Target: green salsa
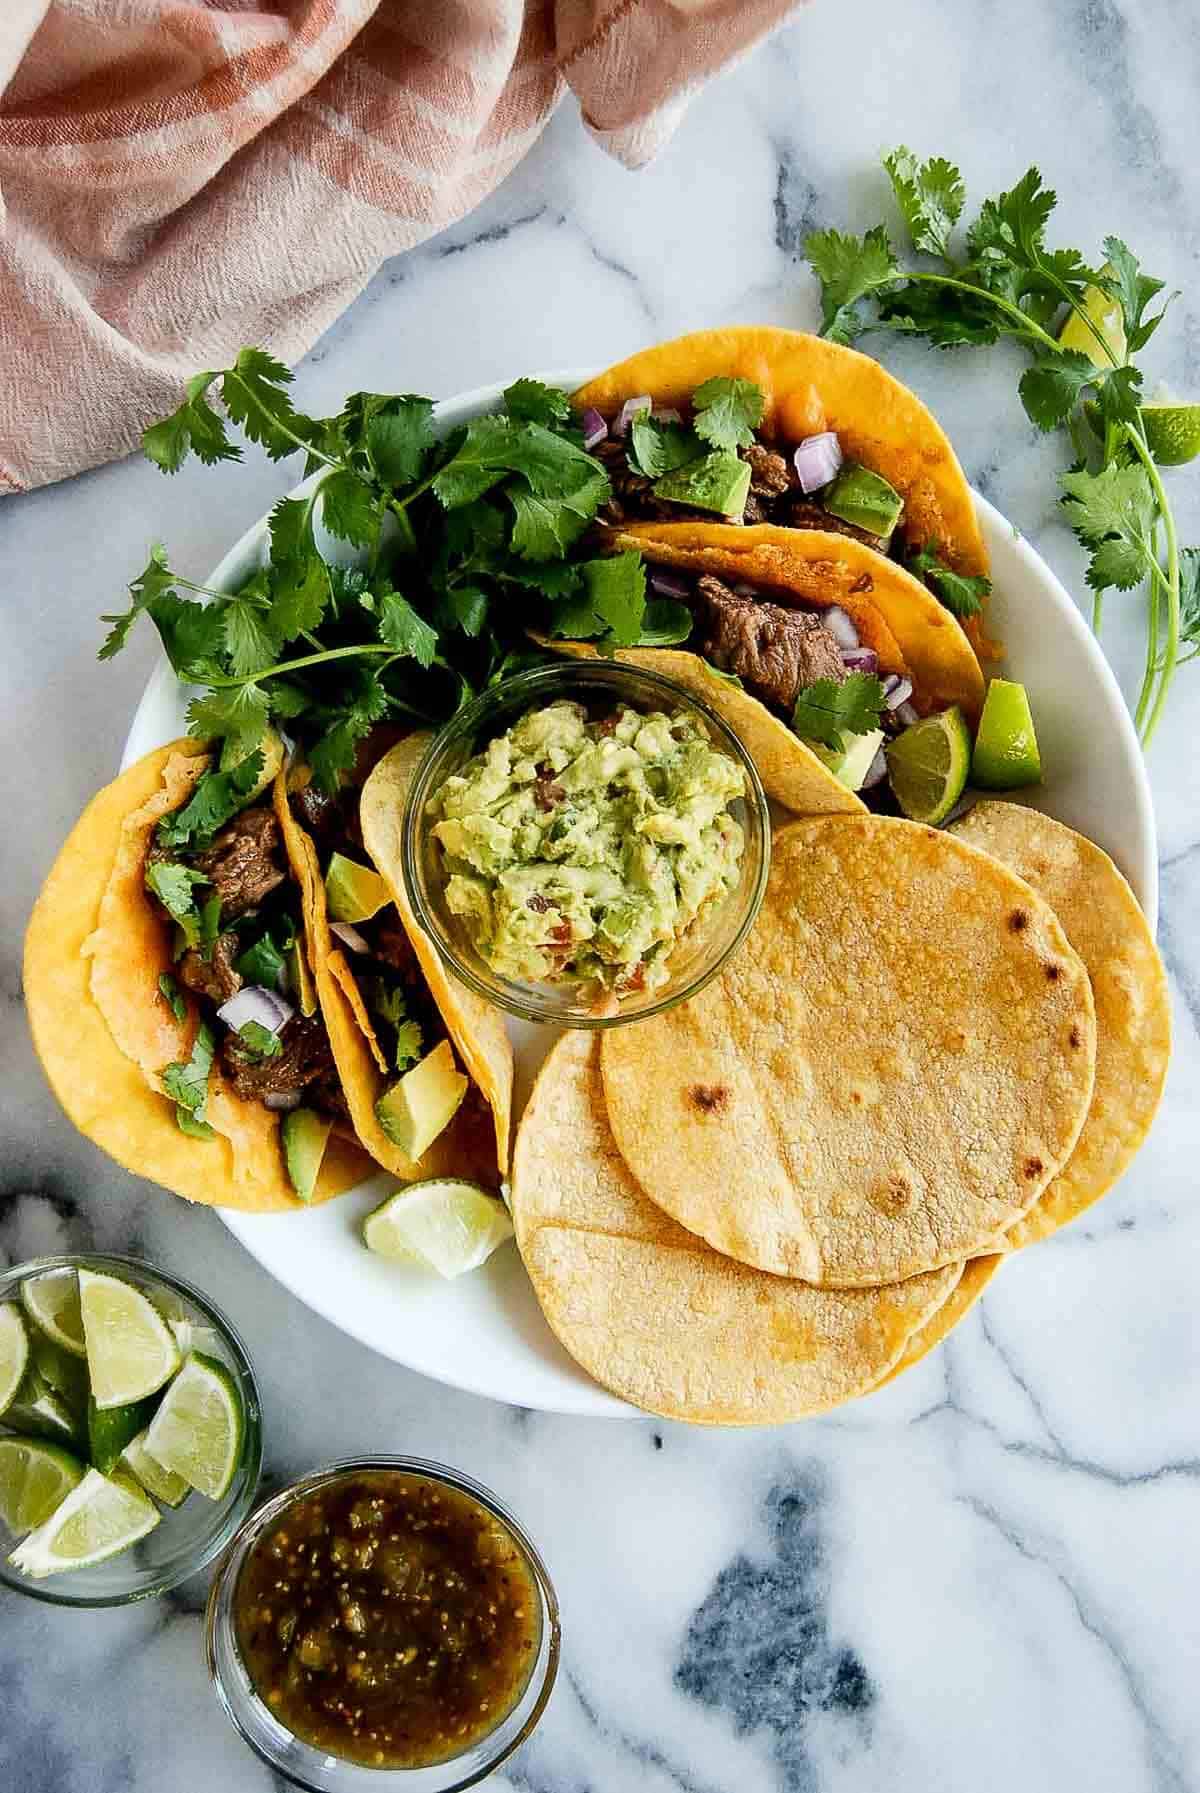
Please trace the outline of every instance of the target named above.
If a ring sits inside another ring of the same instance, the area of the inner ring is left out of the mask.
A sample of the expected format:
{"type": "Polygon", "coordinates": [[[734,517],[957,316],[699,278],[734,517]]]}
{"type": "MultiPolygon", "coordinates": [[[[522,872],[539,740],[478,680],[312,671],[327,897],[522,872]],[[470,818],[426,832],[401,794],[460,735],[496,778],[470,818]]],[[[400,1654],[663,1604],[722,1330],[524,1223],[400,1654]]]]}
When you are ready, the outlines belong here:
{"type": "Polygon", "coordinates": [[[738,885],[744,833],[728,806],[745,795],[742,771],[689,716],[640,712],[624,705],[596,721],[577,703],[563,700],[529,712],[443,783],[431,800],[432,832],[443,853],[446,902],[491,970],[510,979],[594,982],[619,993],[658,988],[667,981],[673,945],[738,885]]]}
{"type": "Polygon", "coordinates": [[[438,1481],[392,1469],[340,1476],[293,1503],[255,1543],[240,1573],[233,1601],[238,1651],[256,1690],[278,1721],[304,1742],[340,1758],[376,1767],[417,1768],[440,1763],[471,1749],[509,1715],[527,1687],[541,1642],[541,1597],[530,1566],[507,1527],[471,1497],[438,1481]]]}

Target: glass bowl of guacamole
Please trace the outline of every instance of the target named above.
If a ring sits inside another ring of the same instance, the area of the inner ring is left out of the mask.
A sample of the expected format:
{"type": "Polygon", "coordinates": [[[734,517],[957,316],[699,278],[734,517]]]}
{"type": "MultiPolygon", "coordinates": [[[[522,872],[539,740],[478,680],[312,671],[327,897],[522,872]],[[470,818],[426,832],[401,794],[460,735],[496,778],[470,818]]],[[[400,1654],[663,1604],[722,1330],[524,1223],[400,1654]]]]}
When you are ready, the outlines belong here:
{"type": "Polygon", "coordinates": [[[663,675],[611,660],[543,666],[502,681],[468,706],[436,736],[413,775],[402,830],[403,875],[410,905],[451,970],[474,991],[523,1019],[563,1026],[606,1027],[647,1016],[695,994],[715,975],[748,932],[763,897],[769,865],[770,818],[754,762],[731,730],[708,706],[663,675]]]}
{"type": "Polygon", "coordinates": [[[273,1770],[311,1793],[353,1793],[403,1784],[410,1793],[459,1793],[491,1773],[527,1739],[547,1707],[561,1651],[558,1603],[546,1566],[522,1527],[489,1490],[457,1471],[422,1459],[383,1455],[335,1461],[277,1492],[242,1526],[217,1569],[206,1612],[206,1653],[218,1698],[244,1739],[273,1770]]]}

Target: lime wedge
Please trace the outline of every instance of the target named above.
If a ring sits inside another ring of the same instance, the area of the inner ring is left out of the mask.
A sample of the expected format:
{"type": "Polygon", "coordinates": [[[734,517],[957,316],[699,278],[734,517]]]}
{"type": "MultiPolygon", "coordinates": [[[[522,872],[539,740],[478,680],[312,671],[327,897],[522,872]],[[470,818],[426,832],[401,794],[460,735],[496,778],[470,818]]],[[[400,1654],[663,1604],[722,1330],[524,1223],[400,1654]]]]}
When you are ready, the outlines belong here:
{"type": "Polygon", "coordinates": [[[1200,405],[1165,400],[1146,402],[1139,408],[1147,444],[1155,461],[1160,465],[1171,466],[1186,464],[1200,455],[1200,405]]]}
{"type": "Polygon", "coordinates": [[[182,1359],[195,1351],[210,1356],[219,1355],[221,1348],[220,1338],[214,1329],[206,1325],[196,1323],[185,1317],[175,1318],[168,1316],[168,1322],[182,1359]]]}
{"type": "Polygon", "coordinates": [[[965,788],[971,757],[970,735],[961,710],[954,707],[922,719],[905,729],[885,750],[890,783],[905,815],[913,820],[935,826],[947,817],[965,788]]]}
{"type": "Polygon", "coordinates": [[[44,1385],[53,1390],[79,1419],[85,1417],[89,1393],[89,1387],[86,1361],[66,1351],[40,1330],[32,1328],[30,1339],[30,1362],[44,1385]]]}
{"type": "Polygon", "coordinates": [[[183,1477],[159,1464],[146,1447],[146,1432],[142,1432],[124,1448],[121,1461],[143,1487],[158,1501],[171,1507],[177,1507],[191,1491],[189,1485],[183,1477]]]}
{"type": "Polygon", "coordinates": [[[65,1570],[91,1566],[122,1552],[150,1532],[160,1522],[157,1507],[132,1479],[120,1473],[108,1478],[91,1468],[51,1514],[9,1557],[10,1564],[21,1572],[37,1579],[65,1570]]]}
{"type": "Polygon", "coordinates": [[[141,1400],[161,1388],[179,1368],[180,1356],[172,1333],[158,1311],[141,1291],[115,1276],[81,1269],[78,1278],[92,1394],[98,1408],[112,1408],[141,1400]]]}
{"type": "Polygon", "coordinates": [[[25,1375],[30,1353],[29,1337],[20,1312],[14,1304],[10,1303],[0,1307],[0,1414],[4,1413],[13,1401],[25,1375]]]}
{"type": "Polygon", "coordinates": [[[148,1430],[144,1446],[162,1467],[182,1477],[189,1485],[213,1500],[220,1500],[230,1487],[241,1457],[244,1428],[242,1400],[236,1382],[226,1366],[212,1358],[195,1353],[188,1358],[164,1398],[148,1430]]]}
{"type": "Polygon", "coordinates": [[[70,1267],[43,1273],[26,1279],[21,1286],[21,1300],[27,1314],[43,1333],[63,1349],[79,1358],[87,1355],[80,1306],[79,1290],[76,1271],[70,1267]]]}
{"type": "Polygon", "coordinates": [[[92,1465],[106,1475],[116,1467],[126,1446],[148,1427],[157,1403],[153,1396],[145,1400],[105,1409],[100,1409],[92,1398],[87,1403],[87,1425],[89,1456],[92,1465]]]}
{"type": "Polygon", "coordinates": [[[392,1261],[415,1262],[450,1280],[483,1264],[497,1247],[513,1236],[513,1226],[503,1205],[480,1185],[455,1179],[433,1179],[399,1189],[368,1216],[363,1225],[363,1239],[370,1250],[392,1261]]]}
{"type": "Polygon", "coordinates": [[[58,1446],[20,1437],[0,1437],[0,1519],[10,1532],[19,1535],[39,1526],[56,1510],[67,1495],[83,1478],[86,1468],[75,1456],[58,1446]]]}
{"type": "Polygon", "coordinates": [[[994,678],[989,684],[975,744],[971,767],[972,782],[984,790],[1007,790],[1038,783],[1041,778],[1041,761],[1027,694],[1022,684],[994,678]]]}
{"type": "MultiPolygon", "coordinates": [[[[1115,363],[1124,363],[1127,355],[1127,345],[1120,302],[1093,285],[1085,287],[1082,303],[1084,311],[1112,355],[1112,361],[1087,323],[1073,310],[1059,332],[1058,340],[1062,347],[1081,352],[1097,367],[1107,369],[1115,363]]],[[[1114,271],[1107,262],[1100,272],[1106,275],[1112,275],[1114,271]]]]}
{"type": "Polygon", "coordinates": [[[65,1445],[87,1450],[86,1428],[79,1415],[43,1378],[35,1365],[31,1365],[21,1386],[4,1415],[4,1423],[15,1430],[65,1445]]]}

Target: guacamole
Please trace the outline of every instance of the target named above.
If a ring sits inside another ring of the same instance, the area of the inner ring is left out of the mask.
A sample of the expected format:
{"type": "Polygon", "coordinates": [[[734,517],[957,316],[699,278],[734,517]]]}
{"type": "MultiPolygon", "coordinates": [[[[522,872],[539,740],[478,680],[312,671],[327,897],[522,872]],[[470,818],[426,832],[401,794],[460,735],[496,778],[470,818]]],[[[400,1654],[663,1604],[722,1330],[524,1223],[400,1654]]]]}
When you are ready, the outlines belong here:
{"type": "Polygon", "coordinates": [[[432,798],[433,834],[444,855],[447,904],[493,971],[512,979],[596,982],[619,993],[658,988],[669,979],[669,954],[676,941],[737,884],[745,836],[727,806],[745,793],[742,771],[688,716],[640,712],[625,706],[596,721],[574,702],[560,701],[528,713],[444,783],[432,798]]]}

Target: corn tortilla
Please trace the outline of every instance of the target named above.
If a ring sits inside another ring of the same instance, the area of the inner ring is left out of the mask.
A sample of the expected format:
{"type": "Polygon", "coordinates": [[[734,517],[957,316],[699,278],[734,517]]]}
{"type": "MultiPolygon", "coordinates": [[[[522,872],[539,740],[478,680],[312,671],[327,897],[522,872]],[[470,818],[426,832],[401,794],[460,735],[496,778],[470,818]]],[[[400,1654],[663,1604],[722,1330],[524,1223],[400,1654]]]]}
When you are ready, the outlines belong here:
{"type": "Polygon", "coordinates": [[[956,1265],[879,1290],[825,1291],[757,1271],[722,1256],[669,1219],[642,1194],[616,1148],[605,1112],[599,1043],[593,1034],[576,1029],[559,1040],[545,1061],[518,1129],[513,1162],[512,1207],[519,1247],[546,1319],[568,1352],[605,1387],[649,1412],[698,1423],[736,1425],[782,1423],[826,1410],[878,1384],[916,1329],[946,1301],[961,1267],[956,1265]]]}
{"type": "MultiPolygon", "coordinates": [[[[24,989],[34,1045],[55,1094],[76,1127],[123,1167],[190,1200],[253,1211],[296,1211],[300,1206],[278,1149],[278,1117],[240,1102],[213,1067],[207,1116],[218,1137],[207,1142],[185,1136],[176,1125],[174,1105],[161,1091],[161,1071],[167,1063],[190,1052],[196,1019],[178,1024],[158,993],[157,975],[172,968],[167,930],[145,899],[142,882],[145,843],[158,815],[177,805],[208,762],[199,743],[183,739],[147,755],[97,794],[70,833],[38,897],[25,940],[24,989]]],[[[371,1168],[362,1151],[334,1136],[326,1152],[313,1201],[325,1200],[358,1182],[371,1168]]]]}
{"type": "Polygon", "coordinates": [[[951,832],[995,857],[1028,882],[1053,908],[1089,973],[1096,1010],[1097,1034],[1095,1089],[1087,1118],[1070,1159],[1024,1217],[1007,1232],[1013,1249],[1049,1236],[1104,1195],[1130,1163],[1148,1133],[1162,1093],[1170,1055],[1170,999],[1165,970],[1145,918],[1130,887],[1111,859],[1096,845],[1058,821],[1012,802],[982,800],[951,832]]]}
{"type": "Polygon", "coordinates": [[[764,908],[742,950],[705,992],[670,1011],[607,1033],[601,1048],[607,1105],[616,1142],[638,1182],[655,1203],[715,1247],[756,1267],[828,1287],[860,1287],[899,1280],[997,1247],[998,1236],[1020,1219],[1067,1160],[1088,1111],[1095,1065],[1095,1016],[1087,972],[1047,902],[1003,866],[962,842],[917,824],[866,815],[797,820],[776,836],[764,908]]]}
{"type": "Polygon", "coordinates": [[[964,1264],[961,1277],[943,1304],[909,1338],[899,1359],[880,1380],[879,1387],[884,1386],[920,1361],[941,1343],[975,1305],[1004,1259],[1003,1253],[970,1259],[964,1264]]]}

